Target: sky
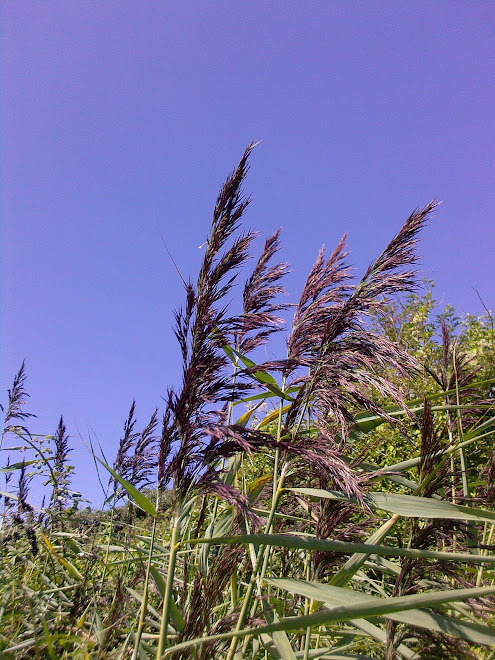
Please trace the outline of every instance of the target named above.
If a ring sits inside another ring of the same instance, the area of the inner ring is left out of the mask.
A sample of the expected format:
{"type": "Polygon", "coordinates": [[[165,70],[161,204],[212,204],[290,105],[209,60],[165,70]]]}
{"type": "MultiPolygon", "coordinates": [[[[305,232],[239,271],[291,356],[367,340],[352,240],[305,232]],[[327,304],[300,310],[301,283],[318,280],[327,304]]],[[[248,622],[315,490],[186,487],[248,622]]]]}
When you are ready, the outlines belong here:
{"type": "Polygon", "coordinates": [[[70,433],[77,473],[73,484],[97,505],[102,498],[86,443],[90,435],[113,462],[127,412],[134,397],[139,427],[144,427],[155,407],[162,408],[167,387],[180,384],[180,357],[173,331],[173,311],[183,303],[183,286],[162,244],[162,235],[183,276],[196,278],[218,189],[250,141],[262,141],[253,152],[245,191],[254,197],[244,222],[266,236],[282,226],[282,257],[294,270],[286,282],[289,299],[294,302],[322,243],[331,250],[344,232],[349,232],[350,259],[360,273],[379,254],[413,209],[435,198],[443,202],[422,237],[419,276],[436,281],[436,297],[462,314],[484,312],[475,287],[488,308],[493,309],[494,237],[495,1],[427,1],[223,1],[198,3],[109,0],[105,2],[4,0],[1,10],[1,302],[0,387],[2,402],[22,361],[26,360],[28,409],[39,416],[29,427],[36,433],[53,433],[62,413],[70,433]]]}

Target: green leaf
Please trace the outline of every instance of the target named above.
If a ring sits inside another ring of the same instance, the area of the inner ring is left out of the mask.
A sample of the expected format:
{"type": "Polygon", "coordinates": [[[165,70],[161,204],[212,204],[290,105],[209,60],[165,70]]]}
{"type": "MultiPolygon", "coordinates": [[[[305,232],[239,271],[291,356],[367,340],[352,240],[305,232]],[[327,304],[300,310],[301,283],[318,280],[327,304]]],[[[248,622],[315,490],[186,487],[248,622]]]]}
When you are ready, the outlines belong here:
{"type": "Polygon", "coordinates": [[[185,626],[185,622],[179,609],[175,601],[174,593],[172,593],[170,598],[169,605],[169,612],[174,628],[180,632],[184,630],[185,626]]]}
{"type": "Polygon", "coordinates": [[[123,487],[138,506],[153,517],[157,517],[157,512],[154,506],[150,500],[130,483],[120,476],[102,460],[97,455],[95,457],[123,487]]]}
{"type": "Polygon", "coordinates": [[[27,447],[25,446],[13,446],[11,447],[2,447],[1,446],[0,451],[9,451],[7,452],[14,451],[23,451],[27,449],[27,447]]]}
{"type": "Polygon", "coordinates": [[[158,591],[162,599],[163,599],[165,592],[165,581],[163,577],[160,572],[154,564],[150,564],[150,571],[152,575],[156,585],[158,591]]]}
{"type": "MultiPolygon", "coordinates": [[[[260,429],[267,425],[279,417],[281,411],[275,410],[267,414],[264,419],[259,422],[255,428],[260,429]]],[[[283,407],[282,410],[282,414],[284,414],[291,408],[290,404],[283,407]]]]}
{"type": "MultiPolygon", "coordinates": [[[[365,562],[369,554],[358,553],[354,553],[332,579],[330,583],[334,586],[344,587],[353,577],[365,562]]],[[[366,541],[367,545],[374,547],[379,547],[383,541],[394,528],[398,522],[399,517],[394,515],[393,517],[381,525],[366,541]]],[[[379,559],[375,553],[373,555],[379,559]]]]}
{"type": "MultiPolygon", "coordinates": [[[[354,653],[348,654],[327,652],[323,655],[314,656],[310,655],[309,658],[321,658],[321,660],[375,660],[369,655],[364,655],[360,652],[358,656],[354,653]]],[[[417,658],[417,656],[414,657],[417,658]]]]}
{"type": "MultiPolygon", "coordinates": [[[[385,511],[406,517],[440,519],[449,519],[495,523],[495,512],[482,509],[454,504],[447,501],[410,495],[380,492],[371,492],[364,495],[364,500],[371,508],[385,511]]],[[[355,501],[341,492],[310,488],[293,488],[288,490],[314,497],[344,501],[355,501]]]]}
{"type": "MultiPolygon", "coordinates": [[[[317,659],[326,660],[330,659],[334,660],[338,658],[340,659],[354,658],[357,660],[374,660],[371,657],[362,655],[344,655],[337,653],[333,652],[333,650],[329,648],[321,648],[317,649],[310,649],[307,656],[308,660],[312,660],[317,659]]],[[[305,657],[305,651],[299,651],[295,653],[295,655],[297,660],[303,660],[305,657]]],[[[338,647],[342,646],[339,642],[338,647]]]]}
{"type": "MultiPolygon", "coordinates": [[[[129,594],[133,596],[141,605],[143,601],[143,596],[139,592],[127,586],[125,587],[129,594]]],[[[160,616],[156,609],[148,602],[146,604],[147,611],[158,621],[160,620],[160,616]]]]}
{"type": "Polygon", "coordinates": [[[236,420],[235,424],[238,426],[246,427],[247,424],[262,402],[260,402],[260,403],[255,406],[254,406],[248,410],[236,420]]]}
{"type": "Polygon", "coordinates": [[[49,630],[48,625],[44,616],[42,616],[43,631],[44,635],[43,640],[46,644],[49,656],[53,660],[57,660],[57,656],[55,654],[53,646],[53,638],[49,630]]]}
{"type": "Polygon", "coordinates": [[[94,622],[95,634],[99,644],[103,645],[105,638],[105,629],[100,615],[98,611],[94,609],[94,622]]]}
{"type": "MultiPolygon", "coordinates": [[[[234,406],[262,399],[266,399],[277,396],[279,395],[271,392],[266,391],[261,393],[237,400],[233,402],[234,406]]],[[[291,386],[285,390],[285,395],[289,394],[300,391],[300,386],[291,386]]]]}
{"type": "Polygon", "coordinates": [[[7,492],[1,491],[0,492],[0,496],[2,496],[6,499],[18,500],[18,497],[15,495],[7,492]]]}
{"type": "Polygon", "coordinates": [[[429,608],[439,606],[454,601],[461,601],[489,595],[495,593],[495,586],[464,589],[445,590],[383,599],[369,598],[358,604],[353,603],[339,606],[310,614],[283,618],[278,622],[272,624],[200,638],[193,639],[171,647],[165,651],[165,656],[191,646],[213,641],[230,639],[234,637],[244,637],[248,635],[258,635],[280,631],[298,631],[311,627],[317,627],[333,623],[345,622],[353,619],[380,616],[384,616],[418,608],[429,608]]]}
{"type": "Polygon", "coordinates": [[[478,437],[483,432],[487,429],[495,425],[495,417],[491,417],[483,422],[474,426],[470,429],[464,434],[464,439],[467,440],[478,437]]]}
{"type": "MultiPolygon", "coordinates": [[[[275,395],[286,400],[292,401],[294,400],[281,390],[274,377],[266,371],[258,370],[250,375],[257,381],[267,387],[267,389],[275,395]]],[[[221,348],[226,353],[235,366],[238,363],[234,356],[236,356],[248,369],[256,368],[257,364],[251,359],[232,348],[224,344],[221,348]]]]}
{"type": "Polygon", "coordinates": [[[312,497],[328,499],[344,501],[349,501],[349,497],[343,493],[316,488],[303,487],[299,488],[286,488],[285,490],[312,497]]]}
{"type": "MultiPolygon", "coordinates": [[[[258,366],[255,362],[246,356],[245,356],[236,350],[226,345],[223,345],[222,348],[231,360],[235,366],[239,362],[234,358],[236,357],[248,368],[252,368],[258,366]]],[[[252,375],[258,380],[266,384],[271,384],[277,386],[277,383],[272,375],[267,372],[261,370],[252,375]]]]}
{"type": "Polygon", "coordinates": [[[42,532],[42,537],[45,544],[50,553],[52,554],[67,571],[79,580],[83,582],[83,577],[76,567],[64,558],[56,551],[46,535],[42,532]]]}
{"type": "Polygon", "coordinates": [[[480,555],[465,553],[444,552],[409,548],[402,548],[362,543],[356,543],[333,540],[325,540],[303,535],[285,534],[252,534],[206,538],[188,539],[185,543],[189,544],[230,545],[241,545],[252,544],[257,546],[266,545],[296,549],[325,551],[330,552],[340,552],[344,554],[361,553],[367,555],[373,554],[386,557],[408,557],[454,561],[460,561],[470,563],[495,563],[495,555],[480,555]]]}
{"type": "Polygon", "coordinates": [[[11,472],[17,470],[22,469],[23,465],[25,467],[40,462],[37,460],[29,460],[31,461],[20,462],[11,464],[4,468],[0,468],[0,472],[4,473],[5,472],[11,472]]]}
{"type": "Polygon", "coordinates": [[[268,482],[272,479],[272,475],[262,475],[247,485],[247,495],[250,503],[253,503],[261,493],[268,482]]]}
{"type": "MultiPolygon", "coordinates": [[[[354,419],[360,431],[367,434],[387,421],[383,416],[371,413],[368,411],[364,410],[354,415],[354,419]]],[[[428,395],[425,398],[430,402],[445,398],[445,396],[463,391],[475,385],[472,384],[463,388],[444,391],[428,395]]],[[[408,414],[405,409],[398,406],[388,406],[383,409],[389,416],[394,418],[403,416],[408,414]]],[[[407,402],[408,407],[410,412],[422,412],[424,406],[423,399],[414,399],[407,402]]],[[[453,409],[458,409],[458,406],[441,405],[432,407],[432,410],[437,411],[453,409]]],[[[476,408],[488,408],[493,407],[489,404],[478,406],[476,408]]],[[[480,385],[491,382],[491,378],[481,382],[480,385]]],[[[461,408],[472,408],[472,404],[465,406],[461,406],[461,408]]]]}
{"type": "Polygon", "coordinates": [[[371,507],[403,516],[418,518],[449,519],[495,523],[495,513],[487,510],[459,505],[447,501],[402,494],[373,492],[366,495],[366,501],[371,507]]]}
{"type": "MultiPolygon", "coordinates": [[[[169,611],[173,626],[177,631],[182,632],[185,626],[185,623],[181,613],[175,602],[174,594],[172,593],[169,603],[169,611]]],[[[166,586],[165,581],[162,575],[155,565],[151,564],[150,567],[150,571],[157,587],[157,589],[162,599],[164,598],[166,586]]]]}
{"type": "MultiPolygon", "coordinates": [[[[271,636],[267,634],[261,636],[261,641],[272,657],[276,660],[297,660],[287,635],[284,631],[274,632],[271,636]]],[[[265,600],[263,600],[263,611],[265,619],[269,625],[279,621],[277,615],[273,609],[269,607],[265,600]]]]}
{"type": "MultiPolygon", "coordinates": [[[[406,624],[450,634],[475,644],[490,645],[495,645],[495,629],[485,624],[466,622],[446,615],[424,611],[417,609],[411,609],[404,612],[386,614],[385,617],[406,624]]],[[[326,607],[331,609],[343,605],[360,604],[370,600],[374,600],[379,604],[383,599],[358,592],[315,582],[311,582],[287,578],[274,578],[265,580],[266,583],[280,589],[318,601],[324,602],[326,607]]]]}

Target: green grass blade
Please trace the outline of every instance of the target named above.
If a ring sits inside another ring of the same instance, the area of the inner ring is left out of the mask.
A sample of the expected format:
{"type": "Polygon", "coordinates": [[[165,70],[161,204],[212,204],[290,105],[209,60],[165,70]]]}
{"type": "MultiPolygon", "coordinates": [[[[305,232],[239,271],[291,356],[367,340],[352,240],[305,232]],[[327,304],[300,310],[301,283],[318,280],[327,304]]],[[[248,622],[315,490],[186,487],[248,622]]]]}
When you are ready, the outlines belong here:
{"type": "Polygon", "coordinates": [[[152,502],[142,493],[131,484],[119,475],[102,460],[96,456],[96,458],[124,488],[128,494],[137,505],[151,516],[155,517],[157,516],[157,512],[152,502]]]}
{"type": "MultiPolygon", "coordinates": [[[[269,652],[275,660],[296,660],[296,656],[285,631],[279,631],[269,635],[262,635],[262,642],[266,649],[268,647],[269,652]],[[270,640],[273,644],[269,644],[270,640]]],[[[265,600],[263,600],[263,613],[268,625],[280,621],[273,609],[268,606],[265,600]]]]}
{"type": "Polygon", "coordinates": [[[44,533],[42,533],[42,537],[45,544],[51,555],[55,557],[60,564],[73,576],[80,581],[83,581],[83,577],[79,571],[75,566],[65,559],[56,551],[51,543],[44,533]]]}
{"type": "MultiPolygon", "coordinates": [[[[381,644],[385,645],[387,640],[386,632],[384,630],[367,619],[360,618],[358,619],[353,619],[349,622],[366,635],[377,641],[381,644]]],[[[420,660],[419,655],[403,644],[399,644],[398,649],[397,647],[398,654],[407,660],[420,660]]]]}
{"type": "MultiPolygon", "coordinates": [[[[172,593],[170,601],[170,617],[172,621],[174,629],[180,632],[184,630],[185,622],[180,611],[175,602],[174,596],[172,593]]],[[[164,598],[166,586],[164,578],[158,569],[152,563],[150,566],[150,571],[153,577],[159,593],[162,599],[164,598]]]]}
{"type": "MultiPolygon", "coordinates": [[[[258,370],[251,374],[250,374],[256,381],[263,385],[274,395],[286,400],[293,401],[293,399],[283,392],[272,375],[265,371],[261,370],[258,370]]],[[[228,356],[234,365],[236,365],[239,359],[247,368],[252,369],[258,366],[254,361],[232,348],[224,344],[221,348],[228,356]]]]}
{"type": "Polygon", "coordinates": [[[226,640],[235,637],[242,637],[280,631],[300,631],[310,627],[316,627],[333,623],[347,622],[353,619],[380,616],[384,616],[418,608],[430,608],[456,601],[460,601],[495,594],[495,586],[465,589],[445,590],[383,599],[369,598],[359,604],[341,605],[330,610],[326,609],[312,614],[283,618],[278,622],[272,624],[189,640],[169,648],[165,651],[165,655],[172,654],[189,647],[211,641],[226,640]]]}
{"type": "MultiPolygon", "coordinates": [[[[368,558],[369,554],[358,553],[354,553],[332,579],[331,584],[335,586],[344,587],[354,576],[368,558]]],[[[380,547],[382,542],[391,532],[395,527],[399,520],[399,516],[394,516],[379,527],[367,540],[367,544],[376,547],[380,547]]],[[[374,556],[377,556],[375,552],[374,556]]]]}
{"type": "Polygon", "coordinates": [[[0,473],[7,473],[22,469],[24,467],[34,464],[39,462],[36,460],[31,460],[29,461],[13,463],[4,468],[0,468],[0,473]]]}
{"type": "Polygon", "coordinates": [[[359,654],[337,654],[327,653],[320,656],[312,656],[315,657],[319,657],[323,660],[376,660],[372,657],[367,655],[359,654]]]}
{"type": "MultiPolygon", "coordinates": [[[[261,393],[240,399],[233,402],[233,406],[240,405],[246,403],[263,399],[267,399],[275,397],[279,395],[271,392],[266,391],[261,393]]],[[[285,391],[285,395],[295,393],[300,390],[300,386],[289,386],[285,391]]]]}
{"type": "MultiPolygon", "coordinates": [[[[454,519],[458,520],[495,523],[495,512],[482,509],[454,504],[447,501],[402,494],[379,492],[372,492],[365,495],[364,499],[371,508],[385,511],[406,517],[440,519],[454,519]]],[[[313,488],[293,488],[288,490],[313,497],[342,501],[350,499],[344,493],[313,488]]]]}
{"type": "Polygon", "coordinates": [[[370,493],[366,498],[367,503],[374,508],[403,516],[418,518],[426,518],[449,519],[483,522],[495,522],[495,512],[482,509],[454,504],[447,501],[402,494],[386,493],[370,493]]]}
{"type": "MultiPolygon", "coordinates": [[[[441,614],[426,612],[420,610],[412,609],[404,612],[388,614],[386,618],[410,625],[450,634],[476,644],[489,645],[495,645],[495,629],[485,624],[467,622],[441,614]]],[[[318,601],[324,602],[327,608],[337,607],[343,604],[359,604],[374,598],[379,604],[382,599],[351,590],[319,583],[286,578],[265,579],[266,583],[294,594],[300,595],[318,601]]]]}
{"type": "Polygon", "coordinates": [[[260,533],[235,536],[231,536],[191,539],[186,540],[188,544],[232,545],[239,544],[244,545],[248,544],[268,546],[268,545],[295,549],[335,552],[346,554],[360,553],[366,555],[374,555],[386,557],[405,557],[465,562],[470,563],[495,563],[495,556],[424,550],[409,548],[403,548],[362,543],[356,543],[333,540],[325,540],[307,536],[288,534],[264,534],[260,533]]]}

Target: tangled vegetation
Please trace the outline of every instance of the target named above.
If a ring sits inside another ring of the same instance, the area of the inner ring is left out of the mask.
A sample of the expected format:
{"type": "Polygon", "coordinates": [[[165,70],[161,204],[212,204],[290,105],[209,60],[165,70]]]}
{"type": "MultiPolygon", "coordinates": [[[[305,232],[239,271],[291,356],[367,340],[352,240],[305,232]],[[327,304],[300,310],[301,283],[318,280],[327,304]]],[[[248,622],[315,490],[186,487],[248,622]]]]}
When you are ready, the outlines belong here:
{"type": "Polygon", "coordinates": [[[54,435],[42,436],[31,433],[23,364],[8,393],[1,450],[3,475],[0,582],[0,651],[4,658],[260,659],[495,658],[495,551],[495,454],[493,450],[495,349],[491,314],[458,320],[451,308],[434,318],[435,303],[430,285],[418,295],[413,270],[416,239],[436,204],[415,211],[358,282],[352,279],[343,238],[329,257],[321,250],[295,306],[281,299],[288,264],[276,262],[280,232],[269,238],[242,292],[242,310],[234,314],[228,305],[240,270],[247,262],[256,233],[238,231],[248,202],[241,190],[251,150],[250,146],[219,193],[197,283],[185,285],[185,306],[175,314],[175,330],[184,362],[181,386],[168,392],[162,417],[157,410],[143,431],[137,431],[133,402],[113,466],[94,453],[99,474],[108,480],[104,511],[85,510],[71,487],[71,449],[62,418],[54,435]],[[263,362],[259,349],[279,331],[290,307],[292,317],[283,358],[263,362]],[[28,501],[31,479],[44,479],[48,494],[40,510],[28,501]]]}

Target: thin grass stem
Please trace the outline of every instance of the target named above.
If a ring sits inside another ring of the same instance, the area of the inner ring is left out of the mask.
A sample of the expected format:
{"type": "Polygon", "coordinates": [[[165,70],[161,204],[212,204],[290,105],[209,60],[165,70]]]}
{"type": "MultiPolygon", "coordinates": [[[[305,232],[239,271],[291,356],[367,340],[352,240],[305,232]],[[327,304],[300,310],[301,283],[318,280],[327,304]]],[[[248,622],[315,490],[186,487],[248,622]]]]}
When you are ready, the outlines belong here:
{"type": "Polygon", "coordinates": [[[150,571],[151,564],[153,556],[154,545],[157,523],[156,515],[153,520],[153,525],[150,545],[147,563],[143,594],[137,631],[136,631],[134,648],[131,660],[137,660],[139,651],[139,647],[146,617],[148,598],[150,571]]]}
{"type": "Polygon", "coordinates": [[[180,516],[176,516],[173,525],[170,543],[170,551],[168,571],[164,596],[159,640],[156,657],[156,660],[161,660],[167,644],[168,626],[168,622],[170,610],[170,599],[173,597],[172,592],[175,574],[175,569],[177,553],[179,546],[180,516]]]}

